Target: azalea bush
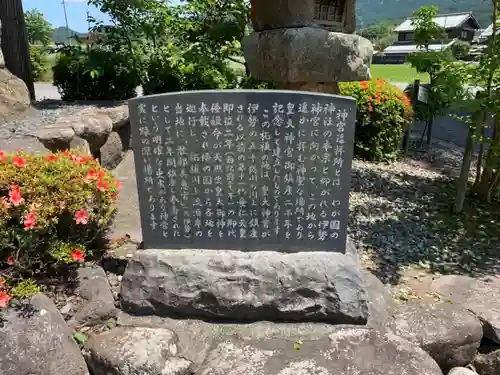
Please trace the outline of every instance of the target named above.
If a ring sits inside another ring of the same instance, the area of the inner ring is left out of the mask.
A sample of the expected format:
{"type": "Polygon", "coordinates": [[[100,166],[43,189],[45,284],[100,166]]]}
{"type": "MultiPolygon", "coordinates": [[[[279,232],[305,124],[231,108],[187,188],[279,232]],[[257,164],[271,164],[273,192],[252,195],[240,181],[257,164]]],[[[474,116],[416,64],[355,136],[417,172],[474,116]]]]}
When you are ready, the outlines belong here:
{"type": "Polygon", "coordinates": [[[42,155],[32,155],[22,152],[8,154],[0,152],[0,308],[5,307],[11,298],[22,298],[37,291],[36,279],[53,267],[61,263],[83,262],[87,256],[92,256],[94,251],[102,247],[106,232],[110,226],[116,210],[115,202],[120,183],[92,157],[81,152],[72,150],[59,153],[42,155]]]}
{"type": "Polygon", "coordinates": [[[357,103],[357,119],[355,137],[355,155],[360,158],[371,161],[379,161],[388,162],[393,160],[398,154],[404,129],[408,126],[412,116],[411,103],[401,90],[384,80],[379,79],[374,81],[366,81],[341,84],[341,94],[353,97],[357,103]]]}

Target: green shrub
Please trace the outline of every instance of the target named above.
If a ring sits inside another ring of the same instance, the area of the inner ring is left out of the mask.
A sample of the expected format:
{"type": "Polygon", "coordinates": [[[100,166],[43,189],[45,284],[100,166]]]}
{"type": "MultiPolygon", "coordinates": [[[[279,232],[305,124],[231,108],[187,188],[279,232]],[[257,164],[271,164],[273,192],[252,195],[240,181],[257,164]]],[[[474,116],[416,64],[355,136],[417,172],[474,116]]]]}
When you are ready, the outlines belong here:
{"type": "Polygon", "coordinates": [[[258,80],[252,76],[250,75],[246,75],[248,76],[244,76],[238,86],[242,89],[275,89],[277,88],[275,83],[274,82],[270,82],[258,80]]]}
{"type": "Polygon", "coordinates": [[[409,100],[400,90],[384,80],[380,80],[365,82],[344,83],[340,85],[342,95],[354,97],[358,105],[355,138],[355,155],[360,158],[371,161],[392,161],[397,156],[403,131],[408,125],[411,118],[411,106],[409,100]]]}
{"type": "Polygon", "coordinates": [[[99,48],[93,48],[85,50],[80,46],[68,46],[60,51],[55,65],[53,69],[54,83],[59,89],[63,100],[69,101],[82,100],[125,100],[136,96],[136,88],[139,84],[138,72],[126,52],[121,53],[99,48]]]}
{"type": "Polygon", "coordinates": [[[46,51],[44,47],[31,45],[29,46],[32,76],[34,81],[39,81],[43,79],[46,75],[49,69],[49,66],[46,51]]]}
{"type": "Polygon", "coordinates": [[[161,93],[191,90],[222,89],[232,88],[236,86],[237,78],[235,73],[227,65],[223,64],[219,65],[206,63],[205,59],[200,59],[200,63],[192,57],[187,61],[181,58],[175,56],[175,52],[172,52],[167,48],[157,50],[152,56],[147,66],[147,77],[143,85],[144,95],[157,94],[161,93]]]}
{"type": "Polygon", "coordinates": [[[28,294],[37,290],[37,286],[31,278],[44,273],[58,263],[83,262],[86,256],[90,256],[98,249],[102,249],[106,232],[111,224],[116,210],[114,202],[119,188],[119,182],[93,158],[82,153],[65,151],[59,154],[32,155],[21,152],[10,154],[0,153],[0,307],[4,304],[1,299],[8,300],[11,296],[15,298],[24,298],[28,294]]]}
{"type": "Polygon", "coordinates": [[[468,58],[470,54],[471,44],[466,41],[458,40],[453,43],[453,44],[451,48],[452,50],[453,55],[456,59],[461,60],[468,58]]]}

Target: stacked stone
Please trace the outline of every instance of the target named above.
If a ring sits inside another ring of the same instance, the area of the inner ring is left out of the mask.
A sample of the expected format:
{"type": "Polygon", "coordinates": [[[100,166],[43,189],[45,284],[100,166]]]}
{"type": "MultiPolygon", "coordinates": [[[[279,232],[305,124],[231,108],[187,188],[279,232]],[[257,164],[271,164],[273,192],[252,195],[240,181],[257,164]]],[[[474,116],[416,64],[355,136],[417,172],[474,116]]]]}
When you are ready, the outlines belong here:
{"type": "Polygon", "coordinates": [[[372,44],[367,39],[352,34],[355,29],[355,0],[346,0],[341,32],[332,32],[316,25],[314,19],[314,0],[252,0],[252,19],[255,33],[245,37],[242,42],[246,61],[251,74],[257,79],[276,82],[281,89],[334,93],[339,93],[338,82],[360,81],[370,79],[370,66],[373,53],[372,44]]]}

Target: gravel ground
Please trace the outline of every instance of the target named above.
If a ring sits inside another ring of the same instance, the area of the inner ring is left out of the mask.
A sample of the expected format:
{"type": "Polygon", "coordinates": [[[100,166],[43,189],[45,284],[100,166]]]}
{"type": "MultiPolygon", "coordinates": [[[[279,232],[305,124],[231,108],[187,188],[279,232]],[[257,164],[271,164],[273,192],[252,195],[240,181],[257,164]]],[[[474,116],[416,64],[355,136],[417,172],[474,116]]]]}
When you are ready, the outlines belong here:
{"type": "Polygon", "coordinates": [[[451,211],[455,190],[456,179],[462,159],[462,152],[455,145],[438,142],[426,153],[415,153],[407,159],[388,165],[354,161],[350,204],[351,208],[348,230],[350,235],[363,251],[361,255],[363,266],[375,274],[384,282],[393,285],[396,295],[408,284],[418,285],[424,279],[441,274],[466,274],[476,277],[500,273],[500,229],[498,225],[500,214],[500,201],[485,206],[469,198],[464,214],[454,215],[451,211]]]}
{"type": "Polygon", "coordinates": [[[71,104],[56,100],[45,100],[37,103],[37,105],[30,109],[22,118],[13,120],[6,123],[0,124],[0,140],[10,139],[36,135],[36,134],[41,127],[54,122],[60,117],[75,114],[83,109],[99,106],[108,106],[111,104],[71,104]]]}

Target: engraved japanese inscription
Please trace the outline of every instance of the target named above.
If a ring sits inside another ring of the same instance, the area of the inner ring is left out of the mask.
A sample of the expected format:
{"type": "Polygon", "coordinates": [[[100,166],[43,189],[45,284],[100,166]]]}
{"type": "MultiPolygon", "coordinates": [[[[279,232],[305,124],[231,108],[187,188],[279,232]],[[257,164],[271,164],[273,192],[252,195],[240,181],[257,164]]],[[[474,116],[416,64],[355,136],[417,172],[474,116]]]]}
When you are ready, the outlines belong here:
{"type": "Polygon", "coordinates": [[[287,91],[245,90],[184,92],[140,97],[129,101],[133,133],[132,138],[136,169],[143,237],[145,248],[182,249],[187,248],[247,250],[269,250],[289,252],[322,250],[344,252],[346,243],[346,229],[356,110],[354,99],[334,95],[287,91]]]}

